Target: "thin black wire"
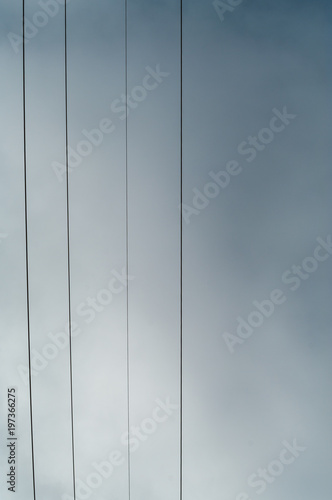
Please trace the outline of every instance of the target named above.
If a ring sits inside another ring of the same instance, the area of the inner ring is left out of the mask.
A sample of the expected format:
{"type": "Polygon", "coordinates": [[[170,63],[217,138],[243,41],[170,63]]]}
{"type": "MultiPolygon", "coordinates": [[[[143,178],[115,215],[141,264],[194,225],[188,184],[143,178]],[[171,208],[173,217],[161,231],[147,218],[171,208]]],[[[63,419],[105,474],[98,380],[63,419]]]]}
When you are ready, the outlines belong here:
{"type": "Polygon", "coordinates": [[[72,458],[72,475],[74,500],[76,500],[76,486],[75,479],[76,475],[75,470],[75,453],[74,430],[74,414],[73,391],[73,373],[72,350],[72,336],[71,313],[71,284],[70,251],[70,221],[69,198],[69,171],[68,150],[69,146],[68,141],[68,73],[67,66],[68,68],[67,59],[67,0],[65,0],[64,9],[64,59],[65,100],[65,137],[66,159],[65,157],[66,165],[66,202],[67,246],[67,272],[68,294],[68,308],[69,330],[69,353],[70,375],[70,402],[71,424],[71,436],[72,458]]]}
{"type": "MultiPolygon", "coordinates": [[[[126,331],[127,363],[127,424],[128,436],[130,431],[130,372],[129,325],[129,290],[128,281],[127,279],[126,296],[126,331]]],[[[128,212],[128,120],[126,116],[125,125],[125,176],[126,218],[126,274],[129,275],[129,235],[128,212]]],[[[125,26],[124,30],[125,38],[125,94],[127,97],[128,91],[128,7],[127,0],[123,0],[125,1],[124,15],[125,19],[124,20],[125,26]]],[[[131,470],[130,451],[129,438],[128,440],[127,456],[128,462],[128,498],[131,499],[131,470]]]]}
{"type": "Polygon", "coordinates": [[[180,500],[182,500],[183,494],[183,227],[182,212],[183,190],[183,0],[180,0],[180,500]]]}
{"type": "Polygon", "coordinates": [[[34,449],[33,415],[32,384],[31,350],[30,319],[30,308],[29,285],[29,263],[28,240],[28,214],[27,191],[27,163],[26,130],[26,78],[25,55],[25,0],[22,0],[22,25],[23,47],[22,58],[23,62],[22,66],[23,84],[23,144],[24,166],[24,197],[25,219],[25,244],[26,286],[27,308],[27,321],[28,343],[28,356],[29,378],[29,395],[30,417],[31,452],[32,460],[32,475],[33,497],[36,500],[35,470],[34,449]]]}

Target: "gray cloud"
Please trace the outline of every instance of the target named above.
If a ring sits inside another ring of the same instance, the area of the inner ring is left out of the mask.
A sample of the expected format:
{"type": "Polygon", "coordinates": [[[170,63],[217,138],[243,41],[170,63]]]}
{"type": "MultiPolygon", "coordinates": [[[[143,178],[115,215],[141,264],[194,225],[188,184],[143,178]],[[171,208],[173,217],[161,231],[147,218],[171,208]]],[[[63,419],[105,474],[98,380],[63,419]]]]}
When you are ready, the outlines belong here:
{"type": "MultiPolygon", "coordinates": [[[[244,170],[183,229],[183,377],[184,499],[234,500],[243,491],[253,500],[257,496],[247,483],[248,476],[278,457],[284,440],[296,440],[307,449],[263,494],[271,500],[284,497],[325,500],[332,484],[328,474],[331,454],[326,445],[330,432],[330,405],[328,382],[330,375],[330,261],[322,262],[317,271],[292,294],[282,281],[282,273],[312,254],[317,237],[332,233],[329,220],[330,190],[328,133],[330,125],[327,103],[330,80],[327,50],[331,12],[327,1],[245,1],[220,22],[211,2],[184,2],[183,105],[183,202],[191,202],[194,188],[202,189],[209,180],[209,171],[224,169],[228,160],[237,160],[244,170]],[[226,331],[235,332],[237,316],[248,317],[253,301],[266,299],[274,288],[282,288],[288,300],[231,356],[221,334],[226,331]],[[297,118],[249,163],[237,145],[268,125],[273,109],[286,106],[297,118]]],[[[136,277],[129,286],[130,382],[130,422],[136,426],[150,415],[156,399],[168,396],[179,403],[180,324],[179,295],[180,168],[179,1],[128,2],[128,89],[141,84],[148,64],[171,74],[128,115],[129,272],[136,277]]],[[[70,176],[71,299],[73,308],[106,287],[113,270],[125,267],[125,123],[109,108],[124,92],[124,3],[73,1],[68,3],[68,49],[69,143],[74,147],[82,138],[82,129],[95,129],[103,117],[113,117],[117,126],[70,176]]],[[[48,333],[60,331],[68,320],[65,184],[57,181],[51,162],[65,162],[63,6],[27,44],[27,126],[29,254],[32,348],[40,350],[49,338],[48,333]]],[[[2,339],[1,394],[11,385],[18,386],[19,463],[17,500],[32,498],[28,392],[16,368],[27,363],[27,335],[25,286],[21,52],[15,54],[7,37],[8,31],[20,33],[21,2],[7,2],[1,8],[1,54],[7,69],[1,82],[2,109],[0,154],[2,159],[0,232],[10,235],[0,245],[2,276],[0,290],[2,339]]],[[[121,294],[88,325],[79,317],[82,332],[73,343],[75,448],[77,477],[84,481],[98,463],[119,447],[127,416],[126,327],[126,294],[121,294]]],[[[34,421],[37,498],[60,499],[63,493],[72,494],[70,417],[69,354],[66,349],[33,380],[34,421]]],[[[179,413],[175,414],[141,445],[131,460],[131,499],[168,500],[179,496],[179,413]]],[[[88,498],[128,498],[127,462],[88,498]]],[[[6,499],[6,450],[1,449],[1,494],[6,499]]],[[[26,1],[29,20],[40,7],[37,1],[26,1]]],[[[4,412],[0,429],[6,434],[6,417],[4,412]]]]}

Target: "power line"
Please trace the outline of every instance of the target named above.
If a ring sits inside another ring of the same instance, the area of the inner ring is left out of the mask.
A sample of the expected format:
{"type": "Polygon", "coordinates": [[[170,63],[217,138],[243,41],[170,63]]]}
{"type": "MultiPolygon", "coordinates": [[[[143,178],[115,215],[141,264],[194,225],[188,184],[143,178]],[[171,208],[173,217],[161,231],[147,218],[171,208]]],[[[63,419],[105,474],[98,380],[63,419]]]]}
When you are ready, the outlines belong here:
{"type": "MultiPolygon", "coordinates": [[[[129,235],[128,212],[129,203],[128,202],[128,118],[126,115],[125,126],[125,195],[126,199],[125,203],[126,217],[126,274],[129,275],[129,235]]],[[[129,287],[127,281],[126,294],[126,336],[127,358],[127,418],[128,436],[130,431],[130,374],[129,329],[129,287]]],[[[124,0],[125,3],[124,8],[124,30],[125,40],[124,45],[125,53],[125,94],[127,97],[128,91],[128,7],[127,0],[124,0]]],[[[130,450],[129,439],[128,441],[127,455],[128,463],[128,498],[131,499],[131,473],[130,450]]]]}
{"type": "Polygon", "coordinates": [[[31,448],[32,464],[32,475],[33,497],[36,500],[35,471],[34,446],[33,417],[32,383],[31,352],[30,315],[29,279],[29,262],[28,239],[28,214],[27,191],[27,169],[26,124],[26,77],[25,54],[25,0],[22,0],[22,25],[23,47],[22,58],[23,104],[23,148],[24,170],[24,202],[25,224],[25,254],[26,276],[27,318],[28,346],[29,390],[30,423],[31,448]]]}
{"type": "Polygon", "coordinates": [[[71,313],[71,290],[70,245],[70,221],[69,198],[69,171],[68,150],[69,146],[68,139],[68,75],[67,52],[67,0],[65,0],[64,9],[64,69],[65,91],[65,145],[66,153],[65,151],[66,173],[66,206],[67,240],[67,268],[68,298],[69,339],[69,352],[70,374],[70,402],[71,424],[71,436],[72,458],[72,475],[74,500],[76,500],[75,467],[75,453],[74,430],[74,414],[73,391],[73,374],[72,351],[72,336],[71,313]]]}
{"type": "Polygon", "coordinates": [[[183,494],[183,229],[182,212],[183,190],[183,0],[180,0],[180,500],[182,500],[183,494]]]}

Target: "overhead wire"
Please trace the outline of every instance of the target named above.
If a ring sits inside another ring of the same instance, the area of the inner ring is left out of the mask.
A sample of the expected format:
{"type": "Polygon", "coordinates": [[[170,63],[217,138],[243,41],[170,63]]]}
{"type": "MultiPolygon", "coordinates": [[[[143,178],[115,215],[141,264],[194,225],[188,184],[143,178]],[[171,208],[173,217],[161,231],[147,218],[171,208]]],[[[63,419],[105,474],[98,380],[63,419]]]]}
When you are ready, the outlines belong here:
{"type": "MultiPolygon", "coordinates": [[[[126,251],[126,275],[129,276],[129,220],[128,185],[128,118],[126,115],[125,126],[125,211],[126,225],[125,230],[126,248],[125,253],[126,251]]],[[[130,430],[130,355],[129,332],[129,287],[127,282],[126,293],[126,351],[127,373],[127,430],[129,436],[130,430]]],[[[127,0],[124,0],[124,51],[125,65],[124,69],[125,89],[125,95],[128,96],[128,4],[127,0]]],[[[128,480],[128,498],[131,499],[131,469],[130,448],[130,444],[128,439],[127,457],[128,465],[127,464],[128,480]]]]}
{"type": "Polygon", "coordinates": [[[180,0],[180,500],[183,498],[183,224],[182,213],[183,191],[183,0],[180,0]]]}
{"type": "Polygon", "coordinates": [[[31,455],[32,465],[32,480],[33,498],[36,500],[35,466],[34,441],[33,408],[32,385],[31,343],[30,318],[30,298],[29,275],[29,250],[28,227],[28,204],[27,181],[27,145],[26,122],[26,58],[25,21],[25,0],[22,0],[22,35],[23,39],[22,48],[22,84],[23,124],[23,152],[24,174],[24,210],[25,232],[25,256],[26,278],[26,298],[27,320],[28,354],[28,374],[29,396],[30,424],[31,455]]]}
{"type": "Polygon", "coordinates": [[[76,500],[76,477],[75,454],[74,421],[74,408],[73,385],[73,372],[72,339],[71,308],[71,277],[70,254],[70,215],[69,192],[69,162],[68,119],[68,59],[67,36],[67,0],[65,0],[64,9],[64,76],[65,118],[65,154],[66,176],[66,215],[67,237],[67,283],[68,287],[67,291],[68,295],[68,309],[69,331],[69,360],[70,382],[70,408],[71,430],[72,471],[72,476],[74,500],[76,500]]]}

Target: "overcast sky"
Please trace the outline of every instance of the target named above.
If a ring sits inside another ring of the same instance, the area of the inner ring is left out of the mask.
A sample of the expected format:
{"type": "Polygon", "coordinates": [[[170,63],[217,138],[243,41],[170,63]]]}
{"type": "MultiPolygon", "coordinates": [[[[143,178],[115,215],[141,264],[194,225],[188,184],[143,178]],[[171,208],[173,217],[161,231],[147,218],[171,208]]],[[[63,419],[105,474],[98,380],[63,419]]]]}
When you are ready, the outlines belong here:
{"type": "MultiPolygon", "coordinates": [[[[331,9],[328,0],[252,0],[221,2],[183,0],[183,500],[330,499],[331,489],[331,265],[331,143],[330,71],[331,9]],[[295,446],[301,451],[287,452],[288,464],[279,462],[285,448],[295,446]],[[259,469],[268,469],[267,476],[259,477],[259,469]]],[[[72,0],[68,3],[68,104],[71,306],[73,326],[73,396],[77,499],[129,499],[127,449],[123,435],[127,426],[126,286],[128,291],[130,425],[135,426],[130,463],[130,500],[175,500],[180,498],[180,116],[180,0],[128,0],[128,93],[127,140],[128,182],[126,187],[125,52],[124,1],[72,0]],[[118,466],[98,487],[89,486],[101,462],[110,461],[111,452],[117,452],[118,466]],[[126,262],[126,190],[128,194],[128,236],[129,280],[123,279],[126,262]]],[[[29,278],[35,478],[37,499],[68,500],[73,498],[69,354],[67,343],[68,303],[65,159],[64,8],[58,1],[26,0],[26,103],[29,278]]],[[[17,500],[33,500],[29,403],[26,371],[28,364],[24,213],[21,0],[1,1],[0,153],[1,157],[0,263],[1,339],[1,441],[6,443],[7,388],[15,386],[18,392],[17,500]]],[[[11,498],[6,482],[8,450],[3,443],[0,454],[0,498],[11,498]]]]}

